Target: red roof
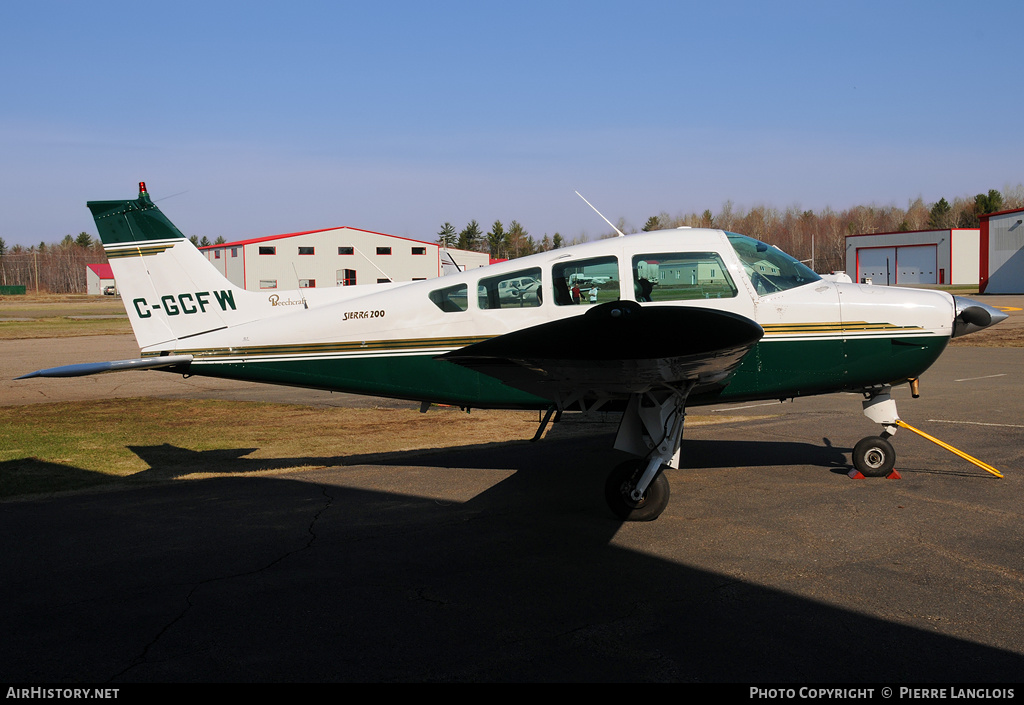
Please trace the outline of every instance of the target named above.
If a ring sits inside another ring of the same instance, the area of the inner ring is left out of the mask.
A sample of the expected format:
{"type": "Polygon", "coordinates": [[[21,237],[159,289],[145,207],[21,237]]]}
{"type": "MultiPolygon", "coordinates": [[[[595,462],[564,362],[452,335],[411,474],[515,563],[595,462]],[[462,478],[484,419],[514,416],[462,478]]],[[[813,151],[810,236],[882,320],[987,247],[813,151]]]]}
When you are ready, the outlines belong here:
{"type": "Polygon", "coordinates": [[[205,250],[241,246],[287,238],[336,230],[347,229],[392,238],[416,242],[420,244],[432,244],[437,246],[437,244],[405,237],[376,232],[348,226],[344,226],[336,228],[326,228],[308,231],[252,238],[200,247],[199,250],[205,250]]]}
{"type": "Polygon", "coordinates": [[[87,264],[87,268],[91,270],[101,279],[112,279],[114,278],[110,264],[87,264]]]}
{"type": "Polygon", "coordinates": [[[1017,208],[986,214],[980,214],[978,219],[986,219],[995,216],[1000,216],[1020,212],[1024,212],[1024,208],[1017,208]]]}

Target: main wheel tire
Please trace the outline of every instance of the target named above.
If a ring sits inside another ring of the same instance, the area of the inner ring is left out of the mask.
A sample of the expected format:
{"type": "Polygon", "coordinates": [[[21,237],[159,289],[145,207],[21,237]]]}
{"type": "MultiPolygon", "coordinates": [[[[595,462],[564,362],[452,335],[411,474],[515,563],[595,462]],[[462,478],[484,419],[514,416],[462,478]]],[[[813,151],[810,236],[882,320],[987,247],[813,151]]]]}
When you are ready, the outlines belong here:
{"type": "Polygon", "coordinates": [[[875,436],[865,438],[858,442],[853,451],[853,463],[856,469],[868,477],[884,477],[891,473],[895,464],[895,452],[891,444],[883,438],[875,436]]]}
{"type": "Polygon", "coordinates": [[[660,470],[639,501],[633,499],[631,494],[647,465],[646,461],[639,459],[627,461],[617,466],[608,476],[605,486],[605,497],[612,512],[622,521],[651,521],[657,518],[667,506],[670,496],[670,485],[664,474],[664,467],[660,470]]]}

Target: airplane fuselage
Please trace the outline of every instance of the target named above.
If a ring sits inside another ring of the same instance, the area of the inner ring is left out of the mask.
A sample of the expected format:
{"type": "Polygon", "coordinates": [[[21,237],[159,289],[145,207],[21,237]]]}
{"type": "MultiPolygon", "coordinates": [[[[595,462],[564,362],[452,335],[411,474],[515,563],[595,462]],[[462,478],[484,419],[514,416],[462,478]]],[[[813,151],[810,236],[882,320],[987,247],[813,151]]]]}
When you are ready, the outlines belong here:
{"type": "MultiPolygon", "coordinates": [[[[583,314],[592,305],[586,295],[577,303],[567,283],[583,276],[600,281],[596,302],[635,301],[642,307],[682,306],[732,312],[758,323],[764,332],[725,386],[695,392],[689,404],[745,399],[784,398],[901,383],[924,372],[942,352],[953,330],[954,298],[942,292],[847,284],[823,280],[774,249],[758,251],[761,243],[717,230],[681,229],[603,240],[563,250],[554,250],[439,279],[403,284],[260,293],[212,287],[163,292],[148,299],[125,302],[133,324],[148,325],[156,316],[175,324],[187,318],[195,322],[195,332],[144,346],[143,355],[192,354],[191,373],[474,407],[547,408],[553,401],[509,386],[488,375],[437,358],[441,355],[496,336],[583,314]],[[521,281],[540,283],[519,288],[521,281]]],[[[645,347],[658,338],[714,335],[714,330],[650,330],[633,340],[607,340],[643,358],[645,347]]],[[[577,340],[551,340],[552,347],[572,359],[577,340]]]]}

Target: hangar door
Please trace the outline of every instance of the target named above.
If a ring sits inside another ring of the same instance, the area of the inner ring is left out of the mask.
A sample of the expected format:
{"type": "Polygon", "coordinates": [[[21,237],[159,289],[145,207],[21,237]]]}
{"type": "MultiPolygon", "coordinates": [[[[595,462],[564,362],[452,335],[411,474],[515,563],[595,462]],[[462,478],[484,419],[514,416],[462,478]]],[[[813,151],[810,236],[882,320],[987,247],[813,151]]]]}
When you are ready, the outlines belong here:
{"type": "Polygon", "coordinates": [[[897,247],[897,283],[902,285],[913,284],[937,284],[936,269],[937,258],[935,245],[921,245],[897,247]]]}
{"type": "Polygon", "coordinates": [[[857,250],[858,274],[858,282],[864,282],[869,279],[875,284],[887,285],[895,283],[896,247],[887,247],[885,248],[862,248],[857,250]]]}
{"type": "Polygon", "coordinates": [[[858,266],[858,280],[863,282],[868,277],[875,284],[899,285],[922,284],[938,284],[936,244],[859,249],[857,254],[858,266]]]}

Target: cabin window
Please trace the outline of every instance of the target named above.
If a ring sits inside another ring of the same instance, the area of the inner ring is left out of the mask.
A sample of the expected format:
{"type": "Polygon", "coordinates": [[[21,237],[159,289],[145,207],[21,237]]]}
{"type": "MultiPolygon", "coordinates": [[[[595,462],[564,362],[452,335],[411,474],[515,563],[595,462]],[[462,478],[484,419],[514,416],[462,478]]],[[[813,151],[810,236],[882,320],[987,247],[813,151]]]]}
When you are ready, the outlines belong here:
{"type": "Polygon", "coordinates": [[[353,286],[357,284],[356,270],[352,269],[342,269],[337,271],[337,286],[353,286]]]}
{"type": "Polygon", "coordinates": [[[315,279],[299,279],[299,288],[315,288],[316,284],[315,279]]]}
{"type": "Polygon", "coordinates": [[[462,284],[432,291],[429,295],[430,300],[439,308],[444,312],[459,312],[467,310],[468,306],[468,288],[466,284],[462,284]]]}
{"type": "Polygon", "coordinates": [[[518,308],[538,307],[542,303],[541,280],[541,268],[532,268],[507,274],[481,279],[478,286],[478,304],[481,309],[518,308]]]}
{"type": "Polygon", "coordinates": [[[695,252],[691,253],[656,253],[636,255],[632,259],[635,299],[640,302],[649,302],[725,298],[731,298],[737,296],[737,290],[719,255],[713,252],[695,252]]]}
{"type": "Polygon", "coordinates": [[[277,289],[277,280],[260,280],[260,289],[277,289]]]}
{"type": "Polygon", "coordinates": [[[426,255],[426,247],[411,247],[411,255],[426,255]]]}
{"type": "Polygon", "coordinates": [[[259,246],[258,251],[259,255],[276,255],[276,247],[272,246],[259,246]]]}
{"type": "Polygon", "coordinates": [[[298,249],[298,255],[315,255],[315,247],[303,247],[299,246],[298,249]]]}
{"type": "Polygon", "coordinates": [[[563,261],[554,265],[552,269],[552,282],[555,305],[595,304],[618,300],[620,296],[620,286],[617,257],[612,256],[591,259],[563,261]]]}
{"type": "Polygon", "coordinates": [[[392,280],[388,278],[377,278],[376,283],[380,284],[385,283],[391,283],[392,280]]]}
{"type": "Polygon", "coordinates": [[[338,249],[338,255],[354,255],[354,247],[350,246],[339,246],[338,249]]]}
{"type": "Polygon", "coordinates": [[[392,247],[376,247],[376,255],[392,255],[392,247]]]}
{"type": "Polygon", "coordinates": [[[214,258],[216,259],[220,259],[221,257],[221,252],[220,250],[216,250],[215,252],[214,250],[214,258]]]}
{"type": "Polygon", "coordinates": [[[231,257],[233,258],[237,257],[237,249],[239,248],[231,248],[231,257]]]}

